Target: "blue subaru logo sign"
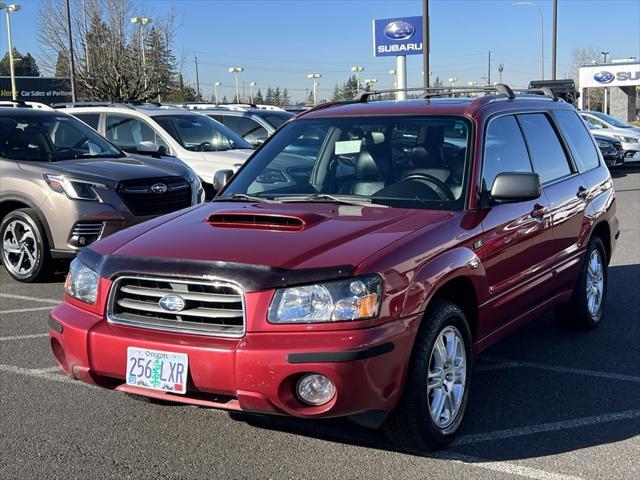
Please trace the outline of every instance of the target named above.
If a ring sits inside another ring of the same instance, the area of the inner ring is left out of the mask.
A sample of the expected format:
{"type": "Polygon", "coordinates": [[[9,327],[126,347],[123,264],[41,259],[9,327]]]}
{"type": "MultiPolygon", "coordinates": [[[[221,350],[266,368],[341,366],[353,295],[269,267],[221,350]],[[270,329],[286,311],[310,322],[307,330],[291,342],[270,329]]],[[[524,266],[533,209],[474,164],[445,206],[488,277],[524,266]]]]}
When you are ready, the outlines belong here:
{"type": "Polygon", "coordinates": [[[415,27],[411,23],[404,21],[399,20],[391,22],[385,27],[384,31],[384,35],[388,38],[394,40],[404,40],[409,38],[415,34],[415,27]]]}
{"type": "Polygon", "coordinates": [[[401,56],[422,54],[423,46],[422,17],[416,16],[410,17],[401,17],[373,20],[373,26],[374,54],[376,57],[387,56],[401,56]]]}
{"type": "Polygon", "coordinates": [[[597,82],[605,84],[611,83],[615,78],[614,74],[608,71],[600,71],[594,75],[594,78],[597,82]]]}
{"type": "Polygon", "coordinates": [[[169,294],[162,297],[158,302],[160,307],[165,311],[174,313],[181,312],[185,307],[185,300],[181,297],[177,295],[173,295],[169,294]]]}

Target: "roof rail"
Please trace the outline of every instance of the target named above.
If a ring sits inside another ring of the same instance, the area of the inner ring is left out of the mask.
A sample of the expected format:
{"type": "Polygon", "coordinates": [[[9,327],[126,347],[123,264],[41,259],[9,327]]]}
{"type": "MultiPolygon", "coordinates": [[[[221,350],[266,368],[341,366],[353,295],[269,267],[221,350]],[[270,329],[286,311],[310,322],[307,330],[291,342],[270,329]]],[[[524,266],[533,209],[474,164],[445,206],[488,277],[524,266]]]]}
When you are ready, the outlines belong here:
{"type": "Polygon", "coordinates": [[[52,108],[45,104],[39,102],[35,102],[22,100],[10,100],[6,101],[0,101],[0,107],[19,108],[27,108],[47,110],[52,110],[52,108]]]}
{"type": "Polygon", "coordinates": [[[65,108],[91,107],[118,107],[122,108],[135,109],[132,105],[126,103],[118,102],[93,102],[90,101],[86,102],[74,102],[56,103],[51,106],[56,109],[65,108]]]}
{"type": "Polygon", "coordinates": [[[553,100],[553,101],[557,101],[560,99],[556,93],[552,88],[545,86],[540,86],[542,87],[523,89],[517,89],[516,92],[521,93],[530,93],[535,94],[542,95],[553,100]]]}
{"type": "Polygon", "coordinates": [[[354,101],[364,103],[368,101],[370,96],[391,93],[402,92],[419,91],[426,92],[422,98],[428,98],[452,96],[459,93],[495,93],[504,95],[509,99],[515,99],[515,93],[507,84],[498,84],[475,87],[422,87],[399,89],[391,89],[368,91],[359,92],[354,98],[354,101]]]}

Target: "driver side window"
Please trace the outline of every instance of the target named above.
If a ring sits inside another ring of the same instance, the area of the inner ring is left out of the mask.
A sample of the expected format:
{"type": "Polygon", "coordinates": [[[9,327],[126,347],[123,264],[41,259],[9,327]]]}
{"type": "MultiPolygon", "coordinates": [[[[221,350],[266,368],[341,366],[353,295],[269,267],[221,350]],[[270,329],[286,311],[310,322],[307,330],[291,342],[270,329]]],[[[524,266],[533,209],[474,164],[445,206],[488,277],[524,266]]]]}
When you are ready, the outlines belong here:
{"type": "Polygon", "coordinates": [[[520,128],[514,116],[508,115],[491,120],[486,130],[483,160],[483,190],[490,190],[497,175],[501,173],[512,172],[532,172],[533,170],[525,142],[520,128]]]}

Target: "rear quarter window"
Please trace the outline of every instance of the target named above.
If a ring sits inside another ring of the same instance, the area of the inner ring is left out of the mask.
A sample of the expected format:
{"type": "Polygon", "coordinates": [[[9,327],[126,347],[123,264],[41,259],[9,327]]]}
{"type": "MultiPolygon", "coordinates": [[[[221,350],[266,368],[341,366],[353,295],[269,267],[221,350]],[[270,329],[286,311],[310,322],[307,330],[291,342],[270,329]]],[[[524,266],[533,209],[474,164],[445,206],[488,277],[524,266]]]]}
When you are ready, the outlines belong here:
{"type": "Polygon", "coordinates": [[[589,132],[581,118],[577,113],[570,111],[557,111],[553,114],[556,119],[559,128],[566,141],[569,146],[580,172],[588,171],[599,166],[599,155],[589,132]]]}

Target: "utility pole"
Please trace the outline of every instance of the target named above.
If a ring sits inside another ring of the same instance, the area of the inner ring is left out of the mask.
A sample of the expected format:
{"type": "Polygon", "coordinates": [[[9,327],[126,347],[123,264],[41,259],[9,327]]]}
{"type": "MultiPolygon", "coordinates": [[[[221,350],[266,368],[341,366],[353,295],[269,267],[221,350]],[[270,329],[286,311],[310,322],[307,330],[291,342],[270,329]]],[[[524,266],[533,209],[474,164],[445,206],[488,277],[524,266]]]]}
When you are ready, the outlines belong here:
{"type": "Polygon", "coordinates": [[[75,81],[75,63],[73,47],[73,40],[72,35],[71,24],[70,11],[69,0],[66,0],[65,5],[67,21],[68,37],[69,48],[70,64],[70,76],[71,90],[72,102],[76,102],[75,81]]]}
{"type": "Polygon", "coordinates": [[[491,85],[491,52],[489,49],[488,56],[488,62],[487,81],[487,85],[491,85]]]}
{"type": "Polygon", "coordinates": [[[201,100],[201,96],[199,79],[199,75],[198,60],[197,56],[194,56],[195,62],[196,83],[196,87],[198,100],[201,100]]]}
{"type": "Polygon", "coordinates": [[[499,82],[502,83],[503,83],[503,76],[504,64],[499,64],[498,70],[499,74],[499,82]]]}
{"type": "Polygon", "coordinates": [[[430,44],[429,40],[430,36],[429,27],[429,0],[423,0],[423,14],[422,18],[423,38],[423,82],[424,88],[429,88],[430,82],[429,76],[430,74],[429,58],[430,52],[430,44]]]}
{"type": "Polygon", "coordinates": [[[556,80],[556,72],[557,38],[557,12],[558,4],[557,0],[553,0],[553,24],[552,47],[552,80],[556,80]]]}

